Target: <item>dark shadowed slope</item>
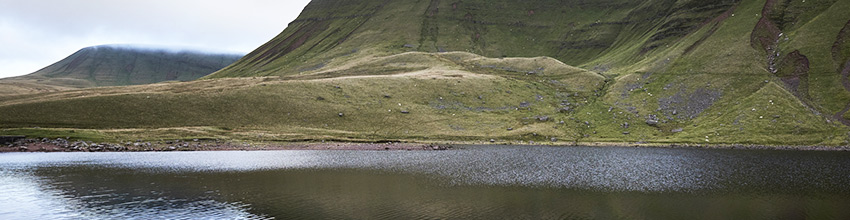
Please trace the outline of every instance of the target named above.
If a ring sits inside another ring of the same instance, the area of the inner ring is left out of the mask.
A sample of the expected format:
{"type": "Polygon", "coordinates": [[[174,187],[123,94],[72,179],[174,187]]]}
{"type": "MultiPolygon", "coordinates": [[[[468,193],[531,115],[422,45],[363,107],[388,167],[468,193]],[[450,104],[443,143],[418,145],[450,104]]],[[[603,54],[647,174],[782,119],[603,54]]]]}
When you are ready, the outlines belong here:
{"type": "Polygon", "coordinates": [[[318,69],[348,56],[364,56],[378,54],[391,54],[408,51],[434,52],[455,51],[469,52],[489,57],[527,57],[546,56],[555,58],[569,65],[603,70],[630,65],[656,54],[719,17],[727,16],[740,0],[663,0],[647,2],[624,0],[580,0],[546,1],[468,0],[462,1],[436,0],[404,1],[378,0],[318,0],[310,2],[298,19],[294,21],[278,36],[248,55],[238,63],[212,76],[223,77],[294,74],[318,69]]]}

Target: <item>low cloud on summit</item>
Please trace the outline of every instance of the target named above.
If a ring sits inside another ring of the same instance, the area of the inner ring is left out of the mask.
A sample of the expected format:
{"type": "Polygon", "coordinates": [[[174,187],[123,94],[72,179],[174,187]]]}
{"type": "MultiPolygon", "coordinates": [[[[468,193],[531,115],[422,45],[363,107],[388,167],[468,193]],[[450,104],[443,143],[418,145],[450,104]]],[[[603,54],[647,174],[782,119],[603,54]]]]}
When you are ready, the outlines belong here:
{"type": "Polygon", "coordinates": [[[24,1],[10,0],[0,0],[0,78],[28,74],[59,60],[84,47],[109,44],[158,45],[170,48],[181,48],[202,49],[212,52],[247,53],[279,34],[300,12],[309,1],[305,0],[255,0],[237,1],[183,0],[174,1],[166,0],[71,0],[67,1],[49,0],[24,1]]]}

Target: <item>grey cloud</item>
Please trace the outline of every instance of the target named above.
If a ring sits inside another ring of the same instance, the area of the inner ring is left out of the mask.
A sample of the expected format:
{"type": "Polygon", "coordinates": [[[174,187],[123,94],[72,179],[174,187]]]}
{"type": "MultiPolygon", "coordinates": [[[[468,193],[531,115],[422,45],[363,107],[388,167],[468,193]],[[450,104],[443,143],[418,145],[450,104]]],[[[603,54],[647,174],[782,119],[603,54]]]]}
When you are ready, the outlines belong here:
{"type": "MultiPolygon", "coordinates": [[[[32,67],[34,71],[41,67],[48,65],[84,47],[106,44],[134,44],[161,45],[196,48],[212,48],[218,51],[229,51],[246,53],[266,42],[282,31],[291,20],[295,19],[309,0],[286,1],[272,0],[212,1],[188,0],[38,0],[30,1],[0,0],[0,63],[25,64],[39,63],[40,67],[32,67]]],[[[10,72],[13,68],[0,66],[0,77],[25,74],[30,72],[10,72]]]]}

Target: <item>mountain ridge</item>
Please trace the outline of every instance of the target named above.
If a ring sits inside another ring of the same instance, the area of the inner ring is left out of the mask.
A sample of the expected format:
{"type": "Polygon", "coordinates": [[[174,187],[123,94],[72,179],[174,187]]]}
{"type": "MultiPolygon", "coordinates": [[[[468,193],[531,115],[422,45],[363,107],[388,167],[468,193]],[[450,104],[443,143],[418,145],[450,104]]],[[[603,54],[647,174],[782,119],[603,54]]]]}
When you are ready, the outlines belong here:
{"type": "MultiPolygon", "coordinates": [[[[600,142],[670,144],[850,145],[846,121],[850,92],[845,87],[848,44],[846,27],[850,22],[850,2],[830,0],[786,1],[668,0],[637,2],[623,0],[511,1],[464,1],[314,0],[282,33],[231,65],[196,81],[131,87],[130,92],[108,89],[92,89],[75,93],[55,93],[42,97],[23,96],[0,98],[0,125],[15,132],[18,127],[37,126],[59,129],[129,129],[182,131],[175,134],[152,132],[146,138],[217,137],[257,141],[322,140],[493,143],[539,143],[568,144],[600,142]],[[114,106],[109,110],[82,113],[78,106],[88,102],[114,106]],[[155,107],[136,112],[136,102],[155,107]],[[103,120],[94,122],[82,116],[94,114],[103,120]],[[191,113],[171,106],[191,106],[191,113]],[[61,119],[47,119],[56,114],[62,115],[61,119]]],[[[139,137],[125,132],[110,132],[110,136],[139,137]]]]}
{"type": "Polygon", "coordinates": [[[16,84],[22,87],[30,86],[34,88],[54,88],[47,91],[105,86],[140,85],[167,81],[189,81],[205,76],[234,62],[243,55],[232,53],[212,53],[194,49],[185,49],[135,45],[100,45],[81,49],[63,59],[30,74],[1,80],[9,84],[16,84]]]}

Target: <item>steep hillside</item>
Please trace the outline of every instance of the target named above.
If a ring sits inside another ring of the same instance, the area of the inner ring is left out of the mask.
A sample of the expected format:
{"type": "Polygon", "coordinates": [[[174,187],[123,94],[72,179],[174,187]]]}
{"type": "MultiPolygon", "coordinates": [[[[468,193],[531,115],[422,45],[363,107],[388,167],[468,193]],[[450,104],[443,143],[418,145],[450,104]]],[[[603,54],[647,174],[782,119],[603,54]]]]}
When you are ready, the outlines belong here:
{"type": "Polygon", "coordinates": [[[23,90],[28,89],[35,91],[47,91],[60,90],[64,88],[81,88],[103,86],[137,85],[154,83],[166,81],[190,81],[207,75],[235,62],[242,55],[228,54],[215,54],[192,51],[178,51],[170,49],[153,49],[122,45],[104,45],[81,49],[68,57],[31,74],[0,81],[0,83],[9,85],[23,90]]]}
{"type": "Polygon", "coordinates": [[[791,1],[781,0],[669,0],[647,1],[609,0],[537,0],[531,1],[477,0],[315,0],[277,37],[229,66],[198,81],[0,97],[0,133],[67,135],[74,129],[102,139],[229,138],[255,141],[329,140],[374,140],[540,143],[577,143],[596,142],[803,145],[848,145],[850,99],[850,1],[824,0],[791,1]],[[83,107],[92,103],[110,108],[92,109],[83,107]]]}
{"type": "Polygon", "coordinates": [[[297,19],[277,37],[248,55],[243,60],[213,76],[220,77],[293,74],[318,69],[348,56],[359,56],[377,54],[391,54],[406,51],[441,52],[446,51],[465,51],[489,57],[522,57],[549,56],[574,66],[603,70],[630,65],[677,41],[734,8],[738,0],[681,1],[669,0],[642,2],[624,0],[506,1],[467,0],[463,1],[431,0],[406,1],[370,0],[347,1],[323,0],[311,2],[297,19]]]}

